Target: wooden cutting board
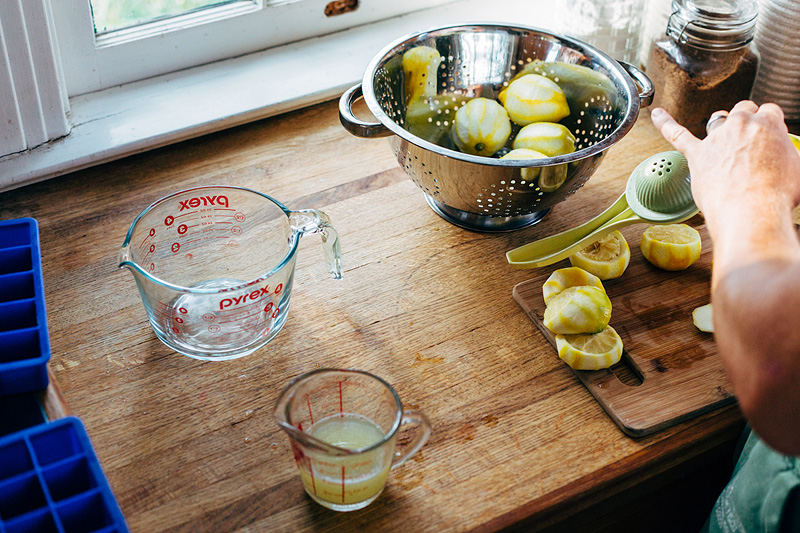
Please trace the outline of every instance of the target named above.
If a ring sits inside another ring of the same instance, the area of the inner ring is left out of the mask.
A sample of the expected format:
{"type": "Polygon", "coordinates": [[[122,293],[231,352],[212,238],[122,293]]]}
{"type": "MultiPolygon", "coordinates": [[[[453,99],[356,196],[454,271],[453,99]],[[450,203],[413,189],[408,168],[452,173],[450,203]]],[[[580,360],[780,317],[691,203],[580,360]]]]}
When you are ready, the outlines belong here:
{"type": "MultiPolygon", "coordinates": [[[[631,247],[631,263],[622,277],[603,282],[612,303],[611,324],[622,338],[625,347],[621,362],[609,369],[598,371],[574,371],[587,388],[621,429],[631,436],[644,436],[735,401],[712,335],[695,329],[691,314],[693,309],[710,302],[711,254],[711,241],[700,215],[688,222],[701,233],[703,248],[701,258],[685,271],[669,272],[652,267],[641,255],[638,244],[646,225],[632,226],[622,231],[631,247]]],[[[514,287],[513,296],[553,347],[553,357],[557,357],[554,334],[543,325],[544,304],[541,286],[555,269],[570,266],[568,260],[538,270],[535,277],[514,287]]]]}

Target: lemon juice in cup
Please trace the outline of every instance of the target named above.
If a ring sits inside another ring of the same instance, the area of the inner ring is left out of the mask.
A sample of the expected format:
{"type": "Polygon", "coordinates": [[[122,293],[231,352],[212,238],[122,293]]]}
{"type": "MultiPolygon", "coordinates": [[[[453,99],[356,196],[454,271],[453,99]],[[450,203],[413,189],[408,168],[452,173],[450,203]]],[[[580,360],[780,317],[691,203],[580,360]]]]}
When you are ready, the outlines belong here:
{"type": "Polygon", "coordinates": [[[311,453],[308,460],[298,465],[302,482],[306,491],[314,500],[323,505],[354,505],[374,500],[381,492],[386,482],[391,465],[392,455],[383,448],[372,446],[383,441],[385,436],[380,426],[368,418],[352,413],[344,413],[340,415],[332,415],[318,421],[311,426],[309,435],[334,446],[349,450],[367,450],[359,454],[353,454],[337,457],[324,457],[311,453]]]}
{"type": "Polygon", "coordinates": [[[391,386],[379,377],[357,370],[320,369],[302,375],[290,382],[282,392],[276,405],[275,414],[279,425],[288,435],[303,486],[307,494],[318,503],[335,511],[353,511],[367,506],[379,496],[385,485],[390,470],[402,464],[422,447],[430,435],[430,423],[420,411],[404,410],[397,394],[391,386]],[[401,428],[414,429],[413,437],[396,446],[397,435],[401,428]]]}

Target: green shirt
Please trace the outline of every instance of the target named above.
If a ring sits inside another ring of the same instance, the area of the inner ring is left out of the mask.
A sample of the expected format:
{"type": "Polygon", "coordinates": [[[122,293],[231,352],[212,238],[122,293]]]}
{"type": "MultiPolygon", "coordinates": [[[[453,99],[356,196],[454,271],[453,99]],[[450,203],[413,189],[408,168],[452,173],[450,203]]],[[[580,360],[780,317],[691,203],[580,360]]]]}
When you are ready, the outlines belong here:
{"type": "Polygon", "coordinates": [[[715,533],[742,533],[759,532],[800,533],[800,457],[787,456],[774,451],[765,444],[748,428],[749,434],[740,454],[731,479],[717,500],[702,532],[715,533]]]}

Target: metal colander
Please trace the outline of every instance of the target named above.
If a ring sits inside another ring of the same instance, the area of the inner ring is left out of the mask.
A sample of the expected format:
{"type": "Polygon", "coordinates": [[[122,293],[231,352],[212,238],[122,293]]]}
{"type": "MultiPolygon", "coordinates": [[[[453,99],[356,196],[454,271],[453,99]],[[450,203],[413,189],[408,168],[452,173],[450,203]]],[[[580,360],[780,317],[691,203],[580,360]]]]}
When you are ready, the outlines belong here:
{"type": "Polygon", "coordinates": [[[602,52],[582,42],[530,27],[483,24],[472,24],[438,28],[404,37],[381,50],[369,64],[361,83],[348,90],[340,99],[340,121],[351,134],[367,138],[390,136],[389,142],[401,167],[423,191],[431,208],[448,221],[464,228],[480,231],[509,231],[535,224],[555,205],[577,191],[596,170],[606,150],[630,130],[642,105],[649,105],[654,89],[648,77],[633,66],[616,62],[602,52]],[[577,138],[575,153],[545,159],[507,160],[470,155],[441,143],[435,144],[409,132],[405,126],[406,109],[402,57],[407,50],[422,45],[436,48],[442,59],[436,80],[437,96],[430,99],[432,123],[447,128],[453,119],[446,113],[436,115],[439,98],[485,97],[493,99],[526,64],[536,60],[564,62],[588,67],[607,76],[614,88],[606,96],[570,104],[570,116],[561,121],[577,138]],[[566,179],[554,192],[542,190],[527,168],[567,165],[566,179]],[[379,122],[366,122],[355,117],[351,106],[362,96],[371,112],[379,122]],[[632,78],[643,88],[640,93],[632,78]]]}

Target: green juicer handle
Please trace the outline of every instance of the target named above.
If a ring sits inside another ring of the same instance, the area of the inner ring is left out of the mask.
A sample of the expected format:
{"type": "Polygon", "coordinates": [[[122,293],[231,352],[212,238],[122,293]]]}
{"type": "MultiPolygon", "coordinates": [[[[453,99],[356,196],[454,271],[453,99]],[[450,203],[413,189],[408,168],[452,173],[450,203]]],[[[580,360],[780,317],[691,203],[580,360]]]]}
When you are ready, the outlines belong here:
{"type": "Polygon", "coordinates": [[[538,265],[528,263],[535,258],[548,256],[555,253],[590,234],[603,225],[613,220],[629,207],[624,193],[608,208],[598,216],[577,227],[527,244],[507,252],[507,260],[512,267],[520,269],[532,268],[538,265]]]}
{"type": "MultiPolygon", "coordinates": [[[[634,214],[630,208],[626,207],[622,212],[589,233],[585,234],[576,241],[570,234],[572,230],[541,240],[507,252],[507,259],[512,268],[523,269],[541,267],[555,263],[572,255],[614,231],[629,225],[648,222],[634,214]],[[546,247],[537,248],[536,246],[546,240],[549,241],[546,247]],[[519,253],[524,247],[528,247],[523,253],[519,253]]],[[[594,223],[596,219],[589,222],[594,223]]]]}

